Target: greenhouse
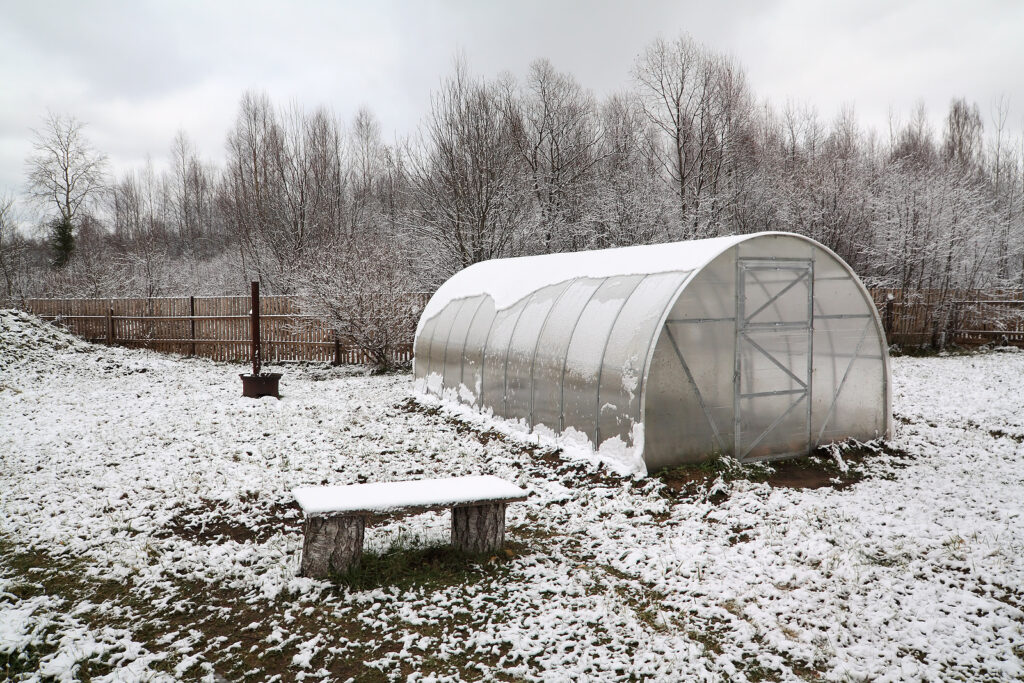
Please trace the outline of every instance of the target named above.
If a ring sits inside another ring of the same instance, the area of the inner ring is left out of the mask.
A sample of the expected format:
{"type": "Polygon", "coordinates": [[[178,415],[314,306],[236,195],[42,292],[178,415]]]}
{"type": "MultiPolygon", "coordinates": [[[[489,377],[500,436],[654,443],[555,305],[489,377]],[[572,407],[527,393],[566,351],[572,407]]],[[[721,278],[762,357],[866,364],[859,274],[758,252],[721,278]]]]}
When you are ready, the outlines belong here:
{"type": "Polygon", "coordinates": [[[825,246],[805,237],[787,233],[761,233],[666,244],[494,260],[476,264],[452,276],[431,298],[419,322],[415,342],[416,390],[513,423],[514,427],[567,446],[586,447],[625,470],[644,472],[729,454],[743,461],[804,455],[821,445],[849,438],[865,441],[888,435],[891,425],[889,360],[883,330],[871,296],[847,264],[825,246]]]}

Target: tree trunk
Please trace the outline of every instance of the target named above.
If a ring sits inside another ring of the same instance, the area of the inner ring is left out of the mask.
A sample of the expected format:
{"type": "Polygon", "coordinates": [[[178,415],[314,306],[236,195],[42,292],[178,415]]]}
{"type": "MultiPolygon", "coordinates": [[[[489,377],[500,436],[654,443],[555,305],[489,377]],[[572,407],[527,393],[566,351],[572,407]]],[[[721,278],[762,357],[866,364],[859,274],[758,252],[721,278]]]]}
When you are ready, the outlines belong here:
{"type": "Polygon", "coordinates": [[[359,563],[361,558],[364,532],[364,517],[357,516],[309,517],[304,522],[304,544],[302,553],[300,575],[315,578],[325,578],[332,573],[343,573],[359,563]]]}
{"type": "Polygon", "coordinates": [[[452,517],[451,540],[454,548],[467,552],[476,553],[492,552],[501,549],[504,537],[505,517],[505,503],[483,505],[452,507],[452,517]]]}

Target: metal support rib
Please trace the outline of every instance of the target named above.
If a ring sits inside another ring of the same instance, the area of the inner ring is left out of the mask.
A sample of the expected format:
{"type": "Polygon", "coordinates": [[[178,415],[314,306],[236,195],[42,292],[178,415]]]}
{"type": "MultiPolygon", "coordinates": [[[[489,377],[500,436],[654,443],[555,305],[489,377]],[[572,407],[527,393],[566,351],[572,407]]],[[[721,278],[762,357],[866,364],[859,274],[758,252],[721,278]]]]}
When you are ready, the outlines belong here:
{"type": "Polygon", "coordinates": [[[706,403],[684,358],[672,332],[670,327],[666,324],[665,328],[667,336],[683,369],[688,381],[695,392],[700,406],[708,422],[713,434],[715,441],[720,449],[724,452],[726,448],[709,408],[706,403]]]}
{"type": "Polygon", "coordinates": [[[840,383],[835,392],[818,435],[814,443],[815,447],[819,446],[824,432],[833,415],[839,396],[846,382],[854,363],[858,360],[860,349],[867,335],[868,330],[875,321],[869,318],[867,325],[863,329],[850,361],[840,383]]]}
{"type": "Polygon", "coordinates": [[[531,359],[530,372],[530,395],[528,421],[529,426],[532,431],[534,424],[535,367],[538,348],[551,315],[562,298],[575,282],[575,280],[567,282],[561,291],[552,303],[547,312],[537,334],[531,359]]]}
{"type": "Polygon", "coordinates": [[[802,387],[806,388],[807,384],[792,372],[789,368],[784,365],[757,343],[744,330],[741,333],[745,340],[766,357],[774,364],[786,373],[796,382],[802,387]]]}
{"type": "Polygon", "coordinates": [[[466,344],[468,340],[469,334],[472,329],[477,316],[487,295],[479,296],[479,300],[467,327],[466,333],[463,338],[462,351],[460,357],[459,390],[457,391],[461,403],[461,387],[465,385],[464,376],[464,370],[466,355],[466,344]]]}
{"type": "Polygon", "coordinates": [[[639,286],[648,276],[645,275],[638,280],[623,299],[609,327],[602,349],[602,353],[597,375],[596,392],[595,431],[595,439],[594,444],[598,449],[600,445],[600,424],[601,402],[600,390],[607,347],[616,324],[622,311],[635,291],[639,286]]]}

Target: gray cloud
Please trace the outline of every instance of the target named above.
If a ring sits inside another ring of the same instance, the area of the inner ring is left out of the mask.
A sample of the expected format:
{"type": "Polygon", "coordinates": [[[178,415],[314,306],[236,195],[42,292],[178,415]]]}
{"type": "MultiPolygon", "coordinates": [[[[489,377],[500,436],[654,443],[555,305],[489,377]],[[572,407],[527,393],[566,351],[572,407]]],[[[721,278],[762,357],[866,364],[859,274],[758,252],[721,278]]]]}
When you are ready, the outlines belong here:
{"type": "Polygon", "coordinates": [[[16,3],[5,10],[0,36],[0,188],[20,189],[31,133],[47,109],[72,113],[89,123],[88,134],[118,170],[142,163],[148,153],[163,159],[176,130],[184,128],[208,157],[218,160],[241,93],[247,88],[265,89],[278,104],[325,105],[347,119],[364,103],[376,111],[387,134],[409,134],[427,110],[431,90],[450,72],[455,51],[464,50],[474,71],[491,77],[505,71],[521,77],[532,60],[544,56],[602,96],[628,86],[634,57],[654,38],[687,32],[714,49],[732,55],[745,67],[754,92],[780,105],[789,100],[811,103],[825,119],[834,116],[842,105],[853,102],[863,123],[883,128],[889,107],[905,115],[920,98],[938,121],[953,96],[965,96],[986,109],[1000,92],[1010,96],[1014,109],[1011,123],[1019,129],[1024,106],[1024,54],[1018,33],[1024,24],[1024,4],[1011,2],[892,2],[873,0],[846,3],[741,1],[727,3],[657,0],[638,2],[525,0],[494,2],[463,0],[425,2],[70,2],[16,3]]]}

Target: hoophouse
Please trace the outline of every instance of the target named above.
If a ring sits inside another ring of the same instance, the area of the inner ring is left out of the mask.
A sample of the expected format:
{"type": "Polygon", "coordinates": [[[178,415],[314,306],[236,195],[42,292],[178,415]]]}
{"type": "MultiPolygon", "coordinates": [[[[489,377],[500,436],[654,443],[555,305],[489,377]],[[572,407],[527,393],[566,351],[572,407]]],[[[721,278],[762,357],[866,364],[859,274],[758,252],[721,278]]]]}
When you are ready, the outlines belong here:
{"type": "Polygon", "coordinates": [[[506,420],[569,448],[589,448],[624,471],[649,471],[726,454],[748,461],[806,454],[819,445],[849,438],[867,440],[888,435],[891,425],[891,389],[888,354],[883,329],[871,297],[849,266],[827,247],[800,235],[770,232],[666,244],[494,260],[476,264],[452,276],[431,298],[420,320],[414,345],[416,389],[506,420]]]}

